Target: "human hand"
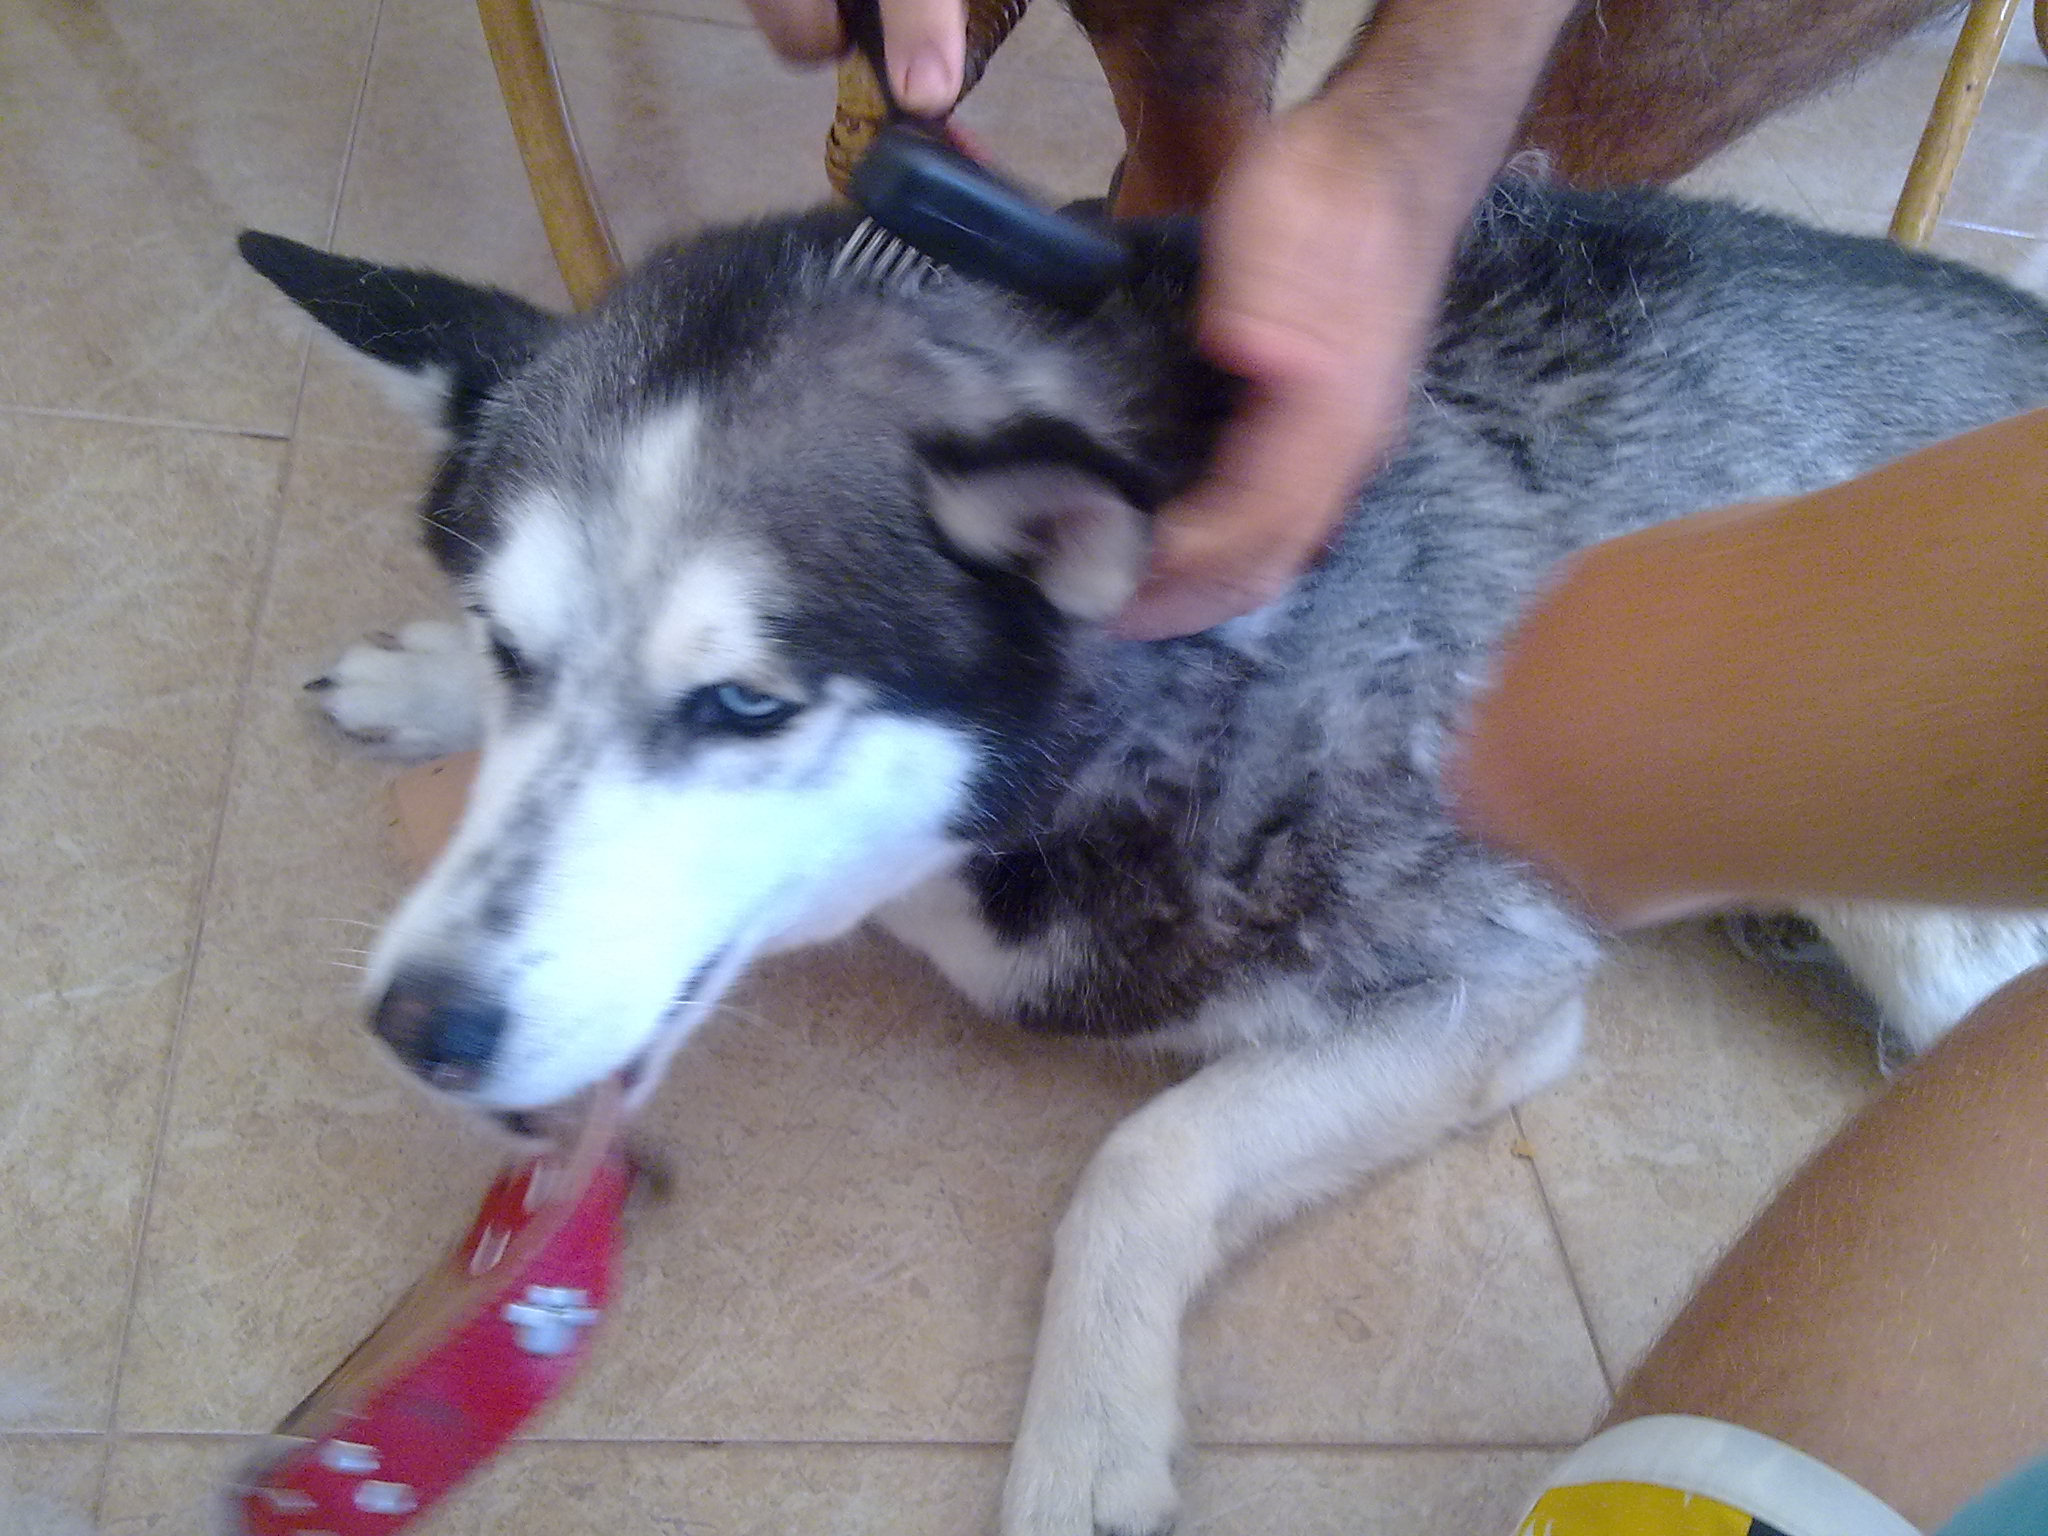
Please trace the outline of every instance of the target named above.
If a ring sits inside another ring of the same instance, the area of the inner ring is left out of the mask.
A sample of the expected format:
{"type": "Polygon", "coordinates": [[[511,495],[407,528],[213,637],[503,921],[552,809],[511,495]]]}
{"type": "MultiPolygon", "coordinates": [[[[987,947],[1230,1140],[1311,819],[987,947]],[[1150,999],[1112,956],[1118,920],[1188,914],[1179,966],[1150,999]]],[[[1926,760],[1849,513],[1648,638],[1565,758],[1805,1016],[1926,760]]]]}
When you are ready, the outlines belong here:
{"type": "MultiPolygon", "coordinates": [[[[965,0],[879,0],[891,92],[904,110],[921,117],[942,117],[953,109],[963,88],[966,23],[965,0]]],[[[757,25],[775,51],[790,62],[818,64],[843,56],[850,46],[835,0],[746,0],[757,25]]]]}
{"type": "Polygon", "coordinates": [[[1468,200],[1431,184],[1429,167],[1362,131],[1356,117],[1312,103],[1266,126],[1232,165],[1208,213],[1196,339],[1213,362],[1247,381],[1248,388],[1201,481],[1157,516],[1149,574],[1117,623],[1125,635],[1147,639],[1194,632],[1272,601],[1321,550],[1360,486],[1397,445],[1405,422],[1410,375],[1430,334],[1449,257],[1470,210],[1468,200]]]}

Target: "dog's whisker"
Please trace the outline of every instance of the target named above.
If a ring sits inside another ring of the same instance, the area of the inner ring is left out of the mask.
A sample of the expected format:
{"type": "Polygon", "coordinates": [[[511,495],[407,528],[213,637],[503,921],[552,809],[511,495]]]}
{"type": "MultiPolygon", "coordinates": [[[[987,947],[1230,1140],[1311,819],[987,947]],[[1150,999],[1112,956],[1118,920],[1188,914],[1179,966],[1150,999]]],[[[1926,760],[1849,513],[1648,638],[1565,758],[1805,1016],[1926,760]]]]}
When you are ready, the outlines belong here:
{"type": "Polygon", "coordinates": [[[712,1016],[726,1016],[767,1029],[780,1028],[783,1022],[754,1009],[726,1002],[714,1000],[685,1005],[703,1007],[712,1016]]]}
{"type": "MultiPolygon", "coordinates": [[[[1010,1486],[1049,1494],[1012,1527],[1160,1530],[1170,1513],[1180,1314],[1236,1249],[1274,1219],[1513,1105],[1568,1067],[1603,936],[1537,875],[1464,838],[1444,803],[1446,742],[1528,603],[1572,552],[1694,508],[1848,476],[1933,438],[2048,400],[2048,313],[2016,292],[1917,255],[1644,192],[1585,196],[1525,185],[1467,230],[1407,423],[1410,437],[1360,494],[1309,577],[1244,620],[1157,646],[1106,638],[1097,624],[1143,560],[1148,505],[1227,433],[1228,388],[1189,352],[1191,250],[1082,316],[929,263],[879,226],[835,214],[729,231],[661,256],[590,319],[565,326],[500,295],[407,277],[331,301],[337,259],[304,248],[282,283],[345,341],[446,389],[450,435],[428,532],[472,607],[469,624],[366,649],[319,705],[357,738],[493,744],[460,849],[387,928],[346,918],[314,955],[362,979],[378,957],[380,1032],[429,1084],[513,1104],[572,1097],[609,1063],[637,1108],[692,1027],[729,1020],[801,1046],[800,1005],[717,997],[768,938],[815,939],[871,912],[1016,1032],[1083,1040],[1199,1086],[1154,1097],[1095,1160],[1062,1230],[1010,1486]]],[[[825,1063],[825,1088],[887,1096],[901,1077],[825,1063]]],[[[1893,935],[1871,976],[1898,981],[1910,935],[1893,935]]]]}
{"type": "Polygon", "coordinates": [[[467,545],[481,554],[488,552],[484,545],[444,519],[430,515],[426,520],[438,531],[467,545]]]}

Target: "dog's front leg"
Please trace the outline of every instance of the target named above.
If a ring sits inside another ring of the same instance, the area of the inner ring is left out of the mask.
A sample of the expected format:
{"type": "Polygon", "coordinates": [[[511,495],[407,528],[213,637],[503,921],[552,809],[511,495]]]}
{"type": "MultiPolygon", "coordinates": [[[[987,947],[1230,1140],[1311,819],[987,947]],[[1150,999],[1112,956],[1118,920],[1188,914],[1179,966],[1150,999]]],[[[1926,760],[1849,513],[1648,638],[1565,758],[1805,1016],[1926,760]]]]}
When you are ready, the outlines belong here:
{"type": "Polygon", "coordinates": [[[1002,1505],[1005,1536],[1156,1536],[1171,1529],[1177,1508],[1171,1463],[1180,1437],[1180,1339],[1184,1313],[1218,1265],[1261,1231],[1362,1176],[1423,1150],[1451,1131],[1487,1120],[1566,1070],[1576,1050],[1580,1011],[1576,983],[1562,994],[1554,984],[1534,1004],[1528,994],[1482,1000],[1461,989],[1434,989],[1363,1018],[1332,1025],[1334,1037],[1296,1048],[1250,1048],[1217,1062],[1155,1100],[1118,1127],[1091,1163],[1059,1228],[1034,1369],[1002,1505]]]}

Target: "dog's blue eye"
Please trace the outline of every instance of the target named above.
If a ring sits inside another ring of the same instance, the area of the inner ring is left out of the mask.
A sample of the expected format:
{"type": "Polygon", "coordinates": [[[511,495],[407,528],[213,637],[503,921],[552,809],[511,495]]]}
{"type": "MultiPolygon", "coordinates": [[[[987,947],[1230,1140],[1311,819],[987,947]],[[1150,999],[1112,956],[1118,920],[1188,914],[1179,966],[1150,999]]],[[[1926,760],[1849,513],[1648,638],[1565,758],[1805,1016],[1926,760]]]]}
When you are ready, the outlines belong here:
{"type": "Polygon", "coordinates": [[[685,700],[684,713],[692,723],[707,729],[744,733],[764,733],[782,725],[799,710],[800,705],[795,702],[736,683],[723,683],[699,689],[685,700]]]}
{"type": "Polygon", "coordinates": [[[502,636],[494,632],[489,637],[490,653],[495,667],[505,682],[514,687],[521,687],[533,681],[535,673],[531,664],[516,652],[502,636]]]}

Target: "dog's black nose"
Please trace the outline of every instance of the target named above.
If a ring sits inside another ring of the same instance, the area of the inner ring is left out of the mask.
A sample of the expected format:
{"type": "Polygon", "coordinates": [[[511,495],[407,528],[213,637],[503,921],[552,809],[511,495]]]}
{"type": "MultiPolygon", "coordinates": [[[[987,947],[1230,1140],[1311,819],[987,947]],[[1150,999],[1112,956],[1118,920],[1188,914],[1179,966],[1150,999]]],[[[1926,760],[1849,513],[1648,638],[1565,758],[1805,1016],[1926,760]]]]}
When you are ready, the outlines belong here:
{"type": "Polygon", "coordinates": [[[400,975],[387,990],[372,1018],[372,1031],[385,1041],[405,1064],[435,1088],[453,1093],[473,1089],[482,1079],[498,1045],[506,1023],[506,1009],[470,984],[449,973],[420,972],[400,975]]]}

